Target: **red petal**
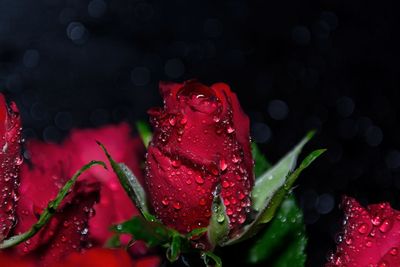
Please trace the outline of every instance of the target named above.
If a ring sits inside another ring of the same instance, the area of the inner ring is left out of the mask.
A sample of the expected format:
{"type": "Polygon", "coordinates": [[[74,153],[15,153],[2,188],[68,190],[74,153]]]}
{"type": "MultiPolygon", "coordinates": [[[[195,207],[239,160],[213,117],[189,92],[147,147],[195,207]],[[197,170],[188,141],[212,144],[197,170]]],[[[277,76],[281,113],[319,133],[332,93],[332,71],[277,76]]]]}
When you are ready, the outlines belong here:
{"type": "Polygon", "coordinates": [[[94,248],[96,249],[91,249],[82,253],[74,253],[68,256],[65,261],[56,264],[52,267],[90,267],[94,266],[99,267],[132,267],[133,263],[129,255],[125,250],[121,249],[116,249],[94,248]]]}
{"type": "MultiPolygon", "coordinates": [[[[332,256],[330,262],[325,266],[381,266],[377,263],[388,262],[399,262],[398,254],[397,252],[400,247],[400,212],[392,209],[388,203],[382,203],[368,206],[368,209],[363,208],[355,199],[345,197],[343,202],[346,220],[345,221],[343,241],[338,244],[336,253],[332,256]]],[[[397,264],[386,266],[399,266],[397,264]]]]}
{"type": "Polygon", "coordinates": [[[14,103],[11,103],[11,108],[8,108],[4,96],[0,93],[0,167],[1,165],[0,174],[0,241],[7,237],[16,220],[15,215],[15,207],[18,197],[17,187],[18,183],[18,176],[19,168],[22,163],[22,157],[20,153],[20,149],[21,125],[19,113],[14,103]]]}

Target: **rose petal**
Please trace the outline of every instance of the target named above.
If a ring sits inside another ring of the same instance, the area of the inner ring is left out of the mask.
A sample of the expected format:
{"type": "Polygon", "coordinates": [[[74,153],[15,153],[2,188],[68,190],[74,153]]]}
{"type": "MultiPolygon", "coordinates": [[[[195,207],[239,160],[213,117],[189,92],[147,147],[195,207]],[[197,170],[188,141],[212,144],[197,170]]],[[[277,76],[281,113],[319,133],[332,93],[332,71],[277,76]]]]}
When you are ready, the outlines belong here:
{"type": "Polygon", "coordinates": [[[22,163],[22,157],[20,153],[21,122],[18,110],[15,105],[15,103],[11,103],[10,109],[6,104],[4,96],[0,93],[0,167],[0,188],[1,192],[0,197],[0,241],[1,241],[8,236],[11,229],[14,225],[16,221],[15,214],[15,207],[18,197],[17,184],[18,186],[18,176],[19,168],[22,163]]]}
{"type": "Polygon", "coordinates": [[[355,199],[345,197],[343,202],[346,220],[345,218],[343,241],[338,244],[336,253],[331,257],[330,262],[325,266],[396,266],[399,264],[391,265],[376,265],[379,263],[399,263],[398,249],[400,248],[400,212],[392,209],[389,203],[383,203],[370,205],[366,208],[362,207],[355,199]]]}

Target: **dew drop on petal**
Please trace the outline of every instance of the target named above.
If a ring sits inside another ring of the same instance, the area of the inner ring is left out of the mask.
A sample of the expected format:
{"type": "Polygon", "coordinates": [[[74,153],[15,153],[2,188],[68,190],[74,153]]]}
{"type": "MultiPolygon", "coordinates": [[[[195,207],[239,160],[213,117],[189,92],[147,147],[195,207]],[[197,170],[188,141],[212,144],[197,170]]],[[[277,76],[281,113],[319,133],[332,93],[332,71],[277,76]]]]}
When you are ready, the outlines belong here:
{"type": "Polygon", "coordinates": [[[195,178],[196,183],[201,184],[205,183],[204,182],[204,179],[199,175],[198,174],[195,178]]]}
{"type": "Polygon", "coordinates": [[[394,256],[398,255],[398,248],[395,247],[391,248],[390,253],[390,254],[394,256]]]}
{"type": "Polygon", "coordinates": [[[391,221],[389,219],[385,219],[379,227],[379,229],[382,233],[386,233],[387,232],[391,229],[392,225],[391,221]]]}
{"type": "Polygon", "coordinates": [[[183,207],[182,206],[181,202],[177,201],[176,200],[173,204],[174,209],[179,210],[183,207]]]}
{"type": "Polygon", "coordinates": [[[362,234],[363,234],[367,233],[368,229],[368,228],[367,224],[363,223],[359,225],[358,228],[358,232],[362,234]]]}
{"type": "Polygon", "coordinates": [[[167,197],[164,197],[161,202],[163,202],[161,203],[165,206],[168,206],[169,202],[169,201],[167,197]]]}

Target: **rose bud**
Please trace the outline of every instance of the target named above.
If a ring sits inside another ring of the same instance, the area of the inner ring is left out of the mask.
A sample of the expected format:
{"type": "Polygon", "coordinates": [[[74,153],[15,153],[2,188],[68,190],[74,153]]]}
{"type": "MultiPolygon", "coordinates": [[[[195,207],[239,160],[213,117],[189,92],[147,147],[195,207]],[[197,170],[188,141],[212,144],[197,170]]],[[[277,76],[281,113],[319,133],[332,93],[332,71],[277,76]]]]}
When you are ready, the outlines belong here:
{"type": "Polygon", "coordinates": [[[7,106],[4,96],[0,93],[0,174],[0,188],[1,192],[0,197],[0,242],[8,236],[11,229],[14,225],[16,221],[15,211],[15,207],[18,197],[18,176],[19,168],[22,163],[22,158],[20,154],[20,149],[21,125],[19,113],[15,103],[11,103],[11,105],[7,106]]]}
{"type": "Polygon", "coordinates": [[[246,220],[251,205],[249,194],[254,183],[253,170],[253,163],[250,146],[249,129],[249,119],[242,110],[236,96],[226,84],[218,83],[208,87],[196,81],[188,81],[182,84],[168,83],[160,83],[160,89],[164,102],[164,108],[153,108],[149,110],[150,121],[154,129],[153,138],[149,146],[146,161],[146,181],[148,188],[150,200],[157,216],[163,223],[177,230],[182,233],[186,233],[196,228],[205,227],[209,224],[213,195],[220,194],[226,207],[226,213],[229,218],[231,233],[238,229],[246,220]]]}
{"type": "Polygon", "coordinates": [[[341,266],[346,267],[377,266],[381,267],[390,266],[400,266],[400,212],[391,208],[390,203],[383,203],[370,205],[366,208],[362,207],[357,201],[349,197],[345,197],[343,203],[345,216],[344,223],[344,231],[336,250],[336,253],[331,256],[325,267],[341,266]]]}

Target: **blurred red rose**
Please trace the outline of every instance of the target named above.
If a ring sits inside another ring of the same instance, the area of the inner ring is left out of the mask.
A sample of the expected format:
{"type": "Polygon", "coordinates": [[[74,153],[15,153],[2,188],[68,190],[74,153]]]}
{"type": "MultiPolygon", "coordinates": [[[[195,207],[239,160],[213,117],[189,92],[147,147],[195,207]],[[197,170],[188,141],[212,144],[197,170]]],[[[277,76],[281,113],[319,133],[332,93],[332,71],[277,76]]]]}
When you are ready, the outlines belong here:
{"type": "Polygon", "coordinates": [[[150,195],[151,202],[158,218],[165,224],[185,233],[197,228],[207,226],[211,215],[211,205],[214,191],[219,190],[227,208],[226,212],[229,217],[231,229],[235,229],[245,222],[250,204],[249,193],[254,182],[253,171],[253,162],[250,148],[249,127],[249,119],[242,110],[236,96],[226,84],[218,83],[208,87],[195,81],[189,81],[182,84],[168,83],[161,83],[160,88],[164,103],[164,108],[152,108],[149,112],[151,122],[154,128],[154,135],[148,150],[146,162],[146,181],[150,195]]]}
{"type": "MultiPolygon", "coordinates": [[[[120,249],[116,249],[94,248],[95,249],[90,249],[82,253],[72,253],[66,257],[63,261],[49,265],[49,267],[154,267],[159,266],[160,262],[159,258],[154,256],[145,257],[139,260],[132,260],[126,250],[120,249]]],[[[0,252],[0,266],[27,267],[35,267],[36,265],[34,260],[30,259],[21,259],[14,256],[7,255],[6,253],[0,252]]]]}
{"type": "Polygon", "coordinates": [[[15,206],[18,199],[18,194],[17,190],[18,186],[18,176],[19,168],[22,163],[22,159],[20,153],[21,124],[18,110],[15,103],[11,103],[9,107],[6,103],[4,96],[0,93],[0,174],[0,241],[7,237],[16,220],[15,213],[15,206]]]}
{"type": "Polygon", "coordinates": [[[400,212],[391,208],[390,203],[383,203],[370,205],[366,208],[362,207],[357,201],[349,197],[345,197],[343,203],[345,216],[344,223],[344,231],[335,253],[331,256],[329,261],[325,267],[341,266],[342,267],[356,267],[373,266],[379,267],[400,266],[400,212]]]}
{"type": "MultiPolygon", "coordinates": [[[[125,162],[140,178],[140,155],[143,156],[144,148],[140,140],[132,138],[130,134],[130,127],[126,124],[121,124],[117,126],[107,126],[99,129],[87,130],[74,130],[68,139],[61,144],[49,144],[38,141],[30,141],[27,145],[30,161],[22,166],[20,192],[22,196],[17,209],[19,221],[16,227],[17,233],[26,231],[37,221],[37,217],[46,206],[49,200],[53,199],[64,184],[81,167],[92,160],[101,160],[106,162],[106,158],[95,141],[97,140],[103,143],[118,162],[125,162]]],[[[35,236],[28,241],[16,247],[17,252],[21,255],[39,257],[47,264],[57,261],[74,251],[78,251],[94,245],[102,245],[112,235],[108,228],[112,225],[128,219],[137,214],[136,208],[123,189],[114,173],[99,167],[93,167],[79,178],[72,193],[64,200],[62,206],[48,225],[35,236]]],[[[143,250],[143,245],[136,248],[143,250]]]]}

